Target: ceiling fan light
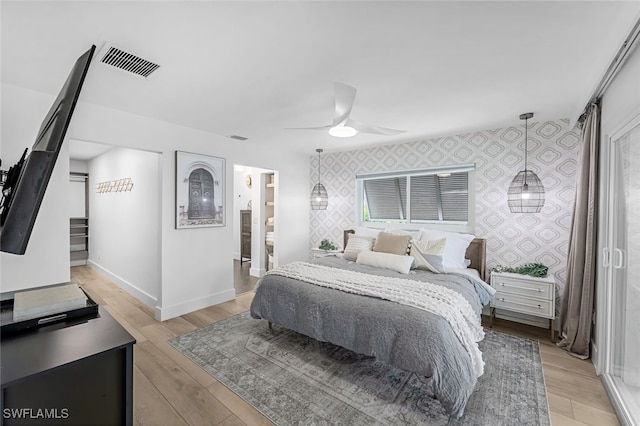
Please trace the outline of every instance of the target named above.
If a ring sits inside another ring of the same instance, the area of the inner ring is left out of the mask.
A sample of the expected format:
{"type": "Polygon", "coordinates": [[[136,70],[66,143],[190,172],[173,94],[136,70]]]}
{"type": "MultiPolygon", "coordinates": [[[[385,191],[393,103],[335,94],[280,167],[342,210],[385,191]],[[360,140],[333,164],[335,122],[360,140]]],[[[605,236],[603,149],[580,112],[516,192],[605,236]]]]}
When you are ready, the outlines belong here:
{"type": "Polygon", "coordinates": [[[331,136],[344,138],[347,137],[351,137],[357,134],[357,130],[353,128],[348,126],[336,126],[329,129],[329,133],[331,136]]]}

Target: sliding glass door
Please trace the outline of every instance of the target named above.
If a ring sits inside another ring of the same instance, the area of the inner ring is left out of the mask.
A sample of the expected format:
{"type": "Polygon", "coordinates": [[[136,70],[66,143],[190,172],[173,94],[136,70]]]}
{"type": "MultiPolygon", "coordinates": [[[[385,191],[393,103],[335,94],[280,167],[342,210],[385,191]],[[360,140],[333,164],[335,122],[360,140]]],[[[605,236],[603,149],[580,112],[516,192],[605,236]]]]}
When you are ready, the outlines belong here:
{"type": "Polygon", "coordinates": [[[604,377],[606,386],[622,420],[631,424],[640,424],[640,116],[610,138],[609,197],[608,234],[605,260],[608,271],[606,283],[607,311],[605,317],[606,324],[605,361],[604,377]]]}

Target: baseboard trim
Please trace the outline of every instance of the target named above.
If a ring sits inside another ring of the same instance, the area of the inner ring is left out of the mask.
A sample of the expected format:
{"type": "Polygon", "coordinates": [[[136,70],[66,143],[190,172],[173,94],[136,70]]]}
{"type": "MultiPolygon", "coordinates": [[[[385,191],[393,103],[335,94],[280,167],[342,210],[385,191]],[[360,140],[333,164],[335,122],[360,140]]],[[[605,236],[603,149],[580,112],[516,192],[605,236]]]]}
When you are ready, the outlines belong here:
{"type": "Polygon", "coordinates": [[[249,274],[254,277],[258,277],[259,278],[266,273],[266,269],[264,268],[257,268],[251,267],[253,268],[250,268],[249,274]]]}
{"type": "Polygon", "coordinates": [[[102,266],[91,260],[88,260],[86,265],[109,278],[113,282],[121,288],[146,305],[155,310],[158,302],[156,298],[115,274],[111,272],[102,266]]]}
{"type": "Polygon", "coordinates": [[[163,321],[183,315],[201,309],[217,304],[232,300],[236,297],[235,289],[230,289],[203,297],[196,298],[169,306],[163,307],[155,306],[156,317],[159,321],[163,321]]]}
{"type": "Polygon", "coordinates": [[[598,348],[598,345],[592,339],[590,345],[591,343],[591,359],[596,371],[596,375],[601,375],[603,372],[601,366],[598,348]]]}

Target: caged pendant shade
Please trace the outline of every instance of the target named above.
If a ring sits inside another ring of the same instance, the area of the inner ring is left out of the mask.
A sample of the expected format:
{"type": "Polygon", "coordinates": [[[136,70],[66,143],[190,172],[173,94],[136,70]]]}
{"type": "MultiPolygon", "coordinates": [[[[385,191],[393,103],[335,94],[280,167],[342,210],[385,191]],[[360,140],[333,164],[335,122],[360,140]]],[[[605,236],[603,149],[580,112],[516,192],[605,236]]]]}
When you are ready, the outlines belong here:
{"type": "Polygon", "coordinates": [[[318,152],[318,183],[316,183],[311,192],[311,200],[310,202],[312,210],[326,210],[328,206],[328,194],[324,186],[320,181],[320,153],[324,151],[321,149],[316,149],[316,152],[318,152]]]}
{"type": "Polygon", "coordinates": [[[512,213],[537,213],[541,211],[545,201],[545,192],[543,184],[537,175],[532,171],[527,169],[527,163],[528,119],[533,117],[533,113],[520,114],[520,119],[525,119],[525,165],[524,170],[520,171],[514,178],[511,183],[508,190],[508,205],[512,213]]]}

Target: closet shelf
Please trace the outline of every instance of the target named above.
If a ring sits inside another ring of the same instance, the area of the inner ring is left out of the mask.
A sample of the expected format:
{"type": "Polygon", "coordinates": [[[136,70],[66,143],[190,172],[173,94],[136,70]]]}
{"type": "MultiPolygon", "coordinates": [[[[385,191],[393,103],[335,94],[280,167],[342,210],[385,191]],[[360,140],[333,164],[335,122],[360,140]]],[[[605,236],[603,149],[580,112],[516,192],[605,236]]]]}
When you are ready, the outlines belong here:
{"type": "Polygon", "coordinates": [[[265,228],[267,229],[265,237],[266,259],[266,269],[271,271],[274,267],[274,262],[276,249],[275,244],[275,232],[276,228],[275,223],[276,219],[275,215],[276,211],[276,192],[275,173],[265,174],[265,189],[264,193],[265,197],[265,209],[263,209],[265,228]]]}
{"type": "Polygon", "coordinates": [[[85,217],[71,217],[69,225],[69,233],[71,245],[70,254],[71,266],[86,265],[89,256],[88,252],[89,242],[89,236],[88,232],[89,228],[89,220],[85,217]]]}

